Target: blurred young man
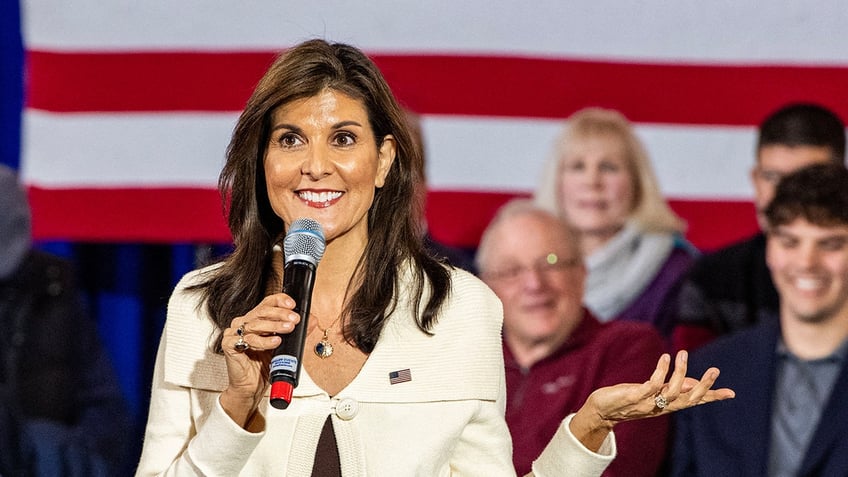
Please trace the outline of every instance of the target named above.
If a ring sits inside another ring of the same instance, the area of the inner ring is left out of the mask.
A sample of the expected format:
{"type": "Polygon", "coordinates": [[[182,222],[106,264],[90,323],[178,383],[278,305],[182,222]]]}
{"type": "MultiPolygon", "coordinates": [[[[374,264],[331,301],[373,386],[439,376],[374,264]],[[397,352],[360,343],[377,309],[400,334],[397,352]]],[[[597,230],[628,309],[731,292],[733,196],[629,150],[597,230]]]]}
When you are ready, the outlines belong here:
{"type": "MultiPolygon", "coordinates": [[[[662,337],[647,323],[616,321],[602,324],[582,305],[586,272],[576,240],[563,221],[548,212],[535,207],[529,200],[516,200],[505,205],[497,214],[483,234],[477,256],[477,264],[481,277],[501,299],[504,309],[504,351],[506,370],[507,398],[506,420],[513,438],[513,461],[519,476],[531,471],[532,460],[539,455],[565,416],[579,408],[594,389],[620,382],[643,382],[650,377],[656,356],[665,351],[662,337]]],[[[618,454],[604,475],[609,476],[654,476],[660,466],[667,444],[668,420],[664,417],[621,423],[615,430],[618,454]]]]}
{"type": "MultiPolygon", "coordinates": [[[[677,324],[673,340],[676,348],[691,350],[717,336],[736,331],[758,322],[764,316],[774,315],[778,308],[777,294],[765,262],[766,239],[762,232],[753,237],[702,257],[695,263],[681,287],[678,303],[677,324]]],[[[844,165],[846,141],[844,122],[832,112],[815,104],[791,104],[777,110],[764,120],[759,129],[756,163],[751,172],[757,215],[761,228],[765,227],[763,212],[773,197],[775,187],[782,177],[808,165],[826,163],[844,165]]]]}
{"type": "Polygon", "coordinates": [[[844,476],[848,470],[848,380],[848,170],[837,164],[812,165],[786,177],[780,184],[773,199],[764,212],[768,224],[766,260],[779,295],[779,311],[753,327],[715,341],[692,355],[689,368],[697,374],[707,363],[722,369],[716,385],[733,387],[737,394],[735,401],[682,412],[678,415],[673,460],[673,476],[844,476]]]}

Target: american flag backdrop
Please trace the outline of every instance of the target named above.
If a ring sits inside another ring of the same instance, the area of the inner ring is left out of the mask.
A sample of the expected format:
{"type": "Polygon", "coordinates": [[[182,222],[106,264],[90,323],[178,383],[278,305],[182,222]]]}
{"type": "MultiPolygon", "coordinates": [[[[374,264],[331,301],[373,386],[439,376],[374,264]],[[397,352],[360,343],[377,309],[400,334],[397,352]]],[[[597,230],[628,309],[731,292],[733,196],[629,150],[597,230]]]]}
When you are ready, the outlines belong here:
{"type": "Polygon", "coordinates": [[[650,153],[663,190],[676,210],[689,221],[689,238],[700,248],[711,248],[755,231],[748,172],[752,164],[756,124],[775,107],[792,100],[818,101],[848,119],[848,10],[842,0],[798,1],[639,1],[579,0],[505,1],[298,1],[34,0],[22,2],[26,79],[20,171],[31,191],[35,238],[106,241],[225,241],[229,238],[215,186],[232,126],[253,86],[278,51],[305,39],[319,37],[360,46],[377,61],[402,104],[422,115],[428,164],[428,218],[433,236],[454,245],[473,246],[496,207],[511,196],[531,193],[563,119],[584,106],[617,108],[634,122],[650,153]]]}
{"type": "MultiPolygon", "coordinates": [[[[227,243],[229,239],[215,186],[233,124],[255,83],[278,51],[308,38],[319,37],[358,45],[377,61],[402,104],[421,114],[427,152],[429,228],[433,236],[452,245],[473,246],[496,207],[512,196],[531,193],[564,118],[583,106],[617,108],[634,122],[651,155],[662,188],[676,210],[689,222],[688,239],[704,250],[752,233],[756,229],[748,177],[753,158],[756,124],[778,105],[795,100],[818,101],[848,119],[848,9],[842,0],[714,0],[603,0],[469,1],[209,0],[19,0],[0,2],[0,162],[18,167],[30,191],[36,240],[75,259],[94,316],[134,415],[144,423],[155,351],[165,314],[165,301],[177,278],[196,265],[197,243],[227,243]]],[[[394,378],[407,379],[403,369],[394,378]]]]}

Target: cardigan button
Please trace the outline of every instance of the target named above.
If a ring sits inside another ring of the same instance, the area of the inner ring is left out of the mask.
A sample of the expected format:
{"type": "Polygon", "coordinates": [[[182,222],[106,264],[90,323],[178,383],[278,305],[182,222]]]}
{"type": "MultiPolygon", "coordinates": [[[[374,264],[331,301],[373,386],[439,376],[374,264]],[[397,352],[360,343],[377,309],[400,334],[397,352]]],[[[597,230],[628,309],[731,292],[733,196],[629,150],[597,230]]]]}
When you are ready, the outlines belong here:
{"type": "Polygon", "coordinates": [[[356,400],[348,398],[344,398],[337,403],[335,411],[337,416],[341,419],[346,421],[350,420],[354,418],[358,412],[359,408],[358,403],[356,400]]]}

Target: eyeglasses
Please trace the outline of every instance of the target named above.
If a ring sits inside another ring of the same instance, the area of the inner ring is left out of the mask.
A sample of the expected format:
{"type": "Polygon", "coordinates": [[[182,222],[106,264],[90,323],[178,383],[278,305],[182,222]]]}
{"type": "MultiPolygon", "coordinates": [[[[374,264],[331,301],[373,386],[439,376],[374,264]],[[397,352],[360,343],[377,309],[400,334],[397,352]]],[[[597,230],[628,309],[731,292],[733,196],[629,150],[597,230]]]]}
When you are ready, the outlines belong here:
{"type": "Polygon", "coordinates": [[[560,258],[556,253],[550,253],[545,256],[536,259],[528,265],[514,265],[483,272],[483,276],[488,280],[495,282],[508,283],[515,283],[528,271],[532,271],[538,276],[542,276],[548,278],[559,272],[576,267],[582,263],[582,259],[578,258],[560,258]]]}

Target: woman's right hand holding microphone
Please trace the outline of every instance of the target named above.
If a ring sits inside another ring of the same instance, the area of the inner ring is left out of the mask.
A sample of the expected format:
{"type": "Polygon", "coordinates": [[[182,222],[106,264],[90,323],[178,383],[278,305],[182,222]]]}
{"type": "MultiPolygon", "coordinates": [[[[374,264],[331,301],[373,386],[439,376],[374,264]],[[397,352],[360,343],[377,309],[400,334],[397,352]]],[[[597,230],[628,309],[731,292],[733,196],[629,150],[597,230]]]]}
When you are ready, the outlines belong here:
{"type": "Polygon", "coordinates": [[[276,349],[282,341],[278,334],[289,334],[300,320],[299,314],[294,311],[295,301],[284,293],[277,293],[266,297],[255,307],[246,314],[233,319],[229,328],[224,330],[221,344],[225,358],[229,384],[220,397],[221,406],[236,423],[247,430],[258,431],[264,428],[264,422],[258,419],[259,415],[256,410],[268,387],[269,373],[269,366],[271,355],[268,351],[276,349]]]}

